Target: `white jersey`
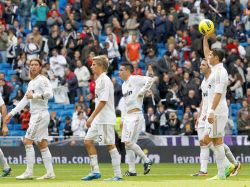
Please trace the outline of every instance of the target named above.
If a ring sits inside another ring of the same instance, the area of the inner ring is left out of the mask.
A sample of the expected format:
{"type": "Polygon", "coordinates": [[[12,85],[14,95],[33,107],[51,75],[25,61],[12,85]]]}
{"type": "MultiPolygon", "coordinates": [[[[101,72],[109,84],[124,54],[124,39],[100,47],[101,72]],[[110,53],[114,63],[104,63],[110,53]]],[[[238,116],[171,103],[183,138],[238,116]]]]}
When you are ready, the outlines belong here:
{"type": "Polygon", "coordinates": [[[26,94],[28,91],[32,91],[33,93],[33,99],[28,99],[25,94],[21,101],[18,104],[14,109],[10,112],[12,116],[19,112],[29,103],[30,103],[30,110],[31,114],[34,113],[38,113],[42,111],[48,111],[48,100],[53,97],[53,93],[51,84],[49,80],[49,79],[44,76],[39,74],[39,75],[30,81],[28,85],[27,91],[26,94]]]}
{"type": "Polygon", "coordinates": [[[93,123],[100,124],[109,124],[114,125],[116,124],[116,120],[114,100],[114,89],[113,84],[110,79],[106,74],[107,73],[103,73],[97,78],[96,82],[95,91],[96,98],[95,96],[95,107],[97,107],[101,100],[102,101],[106,101],[106,103],[103,109],[98,113],[93,122],[93,123]]]}
{"type": "Polygon", "coordinates": [[[208,80],[208,103],[208,110],[211,109],[213,100],[215,93],[219,93],[222,94],[220,101],[218,105],[215,110],[215,114],[218,115],[224,115],[228,116],[228,108],[226,99],[226,95],[228,82],[228,74],[222,63],[216,65],[212,68],[212,72],[209,79],[208,80]]]}
{"type": "Polygon", "coordinates": [[[122,90],[123,96],[125,103],[125,107],[126,113],[131,110],[137,108],[141,110],[142,110],[143,101],[143,97],[138,97],[139,93],[141,96],[141,94],[143,95],[148,91],[149,91],[153,83],[153,78],[145,76],[131,75],[128,79],[127,81],[122,84],[122,90]]]}

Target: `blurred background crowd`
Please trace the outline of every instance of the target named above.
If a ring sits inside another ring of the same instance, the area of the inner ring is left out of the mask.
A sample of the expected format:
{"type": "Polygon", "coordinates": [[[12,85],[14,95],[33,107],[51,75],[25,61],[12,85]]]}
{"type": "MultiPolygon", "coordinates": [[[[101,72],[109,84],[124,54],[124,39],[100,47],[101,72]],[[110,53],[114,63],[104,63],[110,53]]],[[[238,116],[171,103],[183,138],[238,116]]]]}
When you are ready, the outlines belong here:
{"type": "MultiPolygon", "coordinates": [[[[51,113],[51,120],[49,128],[50,135],[79,136],[84,136],[87,129],[85,124],[86,120],[93,110],[94,104],[94,91],[95,85],[91,70],[92,58],[97,55],[106,54],[110,61],[108,73],[114,85],[115,91],[115,103],[117,110],[117,124],[116,128],[119,135],[122,98],[121,87],[122,81],[119,77],[119,65],[126,61],[131,63],[134,67],[134,75],[144,75],[157,78],[157,82],[153,86],[152,91],[146,95],[144,101],[145,131],[154,135],[196,135],[195,126],[198,116],[199,106],[201,99],[200,86],[203,76],[200,72],[199,67],[203,55],[202,36],[197,29],[199,21],[204,18],[210,19],[215,23],[217,37],[209,41],[212,48],[221,48],[225,50],[224,64],[228,71],[230,79],[227,98],[230,111],[226,134],[250,134],[250,112],[249,108],[250,90],[250,0],[109,0],[0,0],[0,91],[6,104],[11,108],[19,102],[26,91],[29,80],[29,60],[38,56],[43,62],[42,74],[49,78],[54,88],[55,99],[49,101],[49,109],[51,113]]],[[[23,130],[27,129],[30,115],[28,106],[22,113],[18,114],[8,128],[15,130],[10,135],[23,135],[23,130]]]]}

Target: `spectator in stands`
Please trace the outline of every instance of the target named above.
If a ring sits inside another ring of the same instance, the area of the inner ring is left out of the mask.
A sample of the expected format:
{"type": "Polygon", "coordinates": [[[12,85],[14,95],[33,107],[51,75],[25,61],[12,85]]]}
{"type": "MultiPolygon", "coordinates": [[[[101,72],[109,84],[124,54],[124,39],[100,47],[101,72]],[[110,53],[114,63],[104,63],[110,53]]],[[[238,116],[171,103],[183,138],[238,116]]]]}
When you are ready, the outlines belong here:
{"type": "Polygon", "coordinates": [[[41,50],[42,48],[43,42],[42,37],[39,31],[39,27],[36,26],[34,27],[33,28],[32,34],[31,32],[27,37],[27,43],[34,43],[38,45],[41,50]]]}
{"type": "Polygon", "coordinates": [[[30,25],[31,11],[30,12],[32,5],[32,1],[28,0],[21,0],[20,3],[19,9],[20,15],[20,22],[21,26],[25,28],[26,29],[30,29],[30,25]]]}
{"type": "Polygon", "coordinates": [[[54,110],[53,112],[51,112],[50,118],[50,122],[48,127],[49,135],[52,136],[59,136],[59,129],[61,121],[58,119],[57,114],[54,110]]]}
{"type": "Polygon", "coordinates": [[[170,112],[169,115],[168,122],[167,127],[168,125],[167,135],[178,135],[180,132],[180,122],[175,112],[170,112]]]}
{"type": "Polygon", "coordinates": [[[163,99],[165,98],[170,86],[169,87],[170,83],[170,79],[169,74],[165,73],[163,73],[163,78],[159,80],[159,84],[158,88],[159,90],[160,98],[163,99]]]}
{"type": "Polygon", "coordinates": [[[159,77],[163,77],[163,76],[164,73],[168,73],[170,70],[170,59],[171,53],[167,51],[167,52],[164,53],[163,57],[159,60],[158,61],[155,65],[156,69],[157,72],[159,77]]]}
{"type": "Polygon", "coordinates": [[[143,35],[147,36],[149,39],[149,40],[153,41],[154,39],[155,31],[155,27],[154,22],[155,16],[154,14],[147,11],[145,11],[145,19],[141,27],[141,31],[143,35]]]}
{"type": "Polygon", "coordinates": [[[65,125],[63,130],[65,139],[68,138],[73,135],[73,133],[71,127],[71,119],[68,115],[65,119],[65,125]]]}
{"type": "Polygon", "coordinates": [[[72,121],[72,127],[71,127],[73,134],[73,136],[77,136],[83,138],[85,137],[87,129],[86,123],[86,119],[85,114],[83,111],[79,111],[77,115],[77,120],[72,121]]]}
{"type": "Polygon", "coordinates": [[[183,116],[182,122],[180,126],[180,131],[185,135],[192,135],[194,131],[194,124],[192,120],[192,118],[191,120],[188,113],[185,113],[183,116]]]}
{"type": "Polygon", "coordinates": [[[9,29],[8,32],[8,40],[7,47],[8,45],[7,52],[7,60],[8,58],[7,62],[11,64],[13,66],[14,61],[16,53],[15,55],[15,47],[17,44],[17,38],[14,34],[12,29],[9,29]]]}
{"type": "Polygon", "coordinates": [[[49,61],[51,70],[52,70],[56,78],[60,79],[59,80],[63,78],[65,74],[65,67],[67,63],[65,57],[62,55],[58,54],[57,50],[55,49],[52,50],[52,55],[54,56],[50,57],[49,61]]]}
{"type": "Polygon", "coordinates": [[[138,62],[134,61],[132,61],[131,64],[133,65],[134,71],[132,74],[133,75],[143,75],[142,70],[142,69],[138,67],[138,62]]]}
{"type": "Polygon", "coordinates": [[[31,13],[35,15],[36,15],[36,25],[40,31],[41,28],[41,34],[43,35],[47,35],[48,33],[47,25],[46,23],[47,19],[47,15],[49,11],[49,9],[45,2],[42,0],[38,0],[37,5],[32,11],[31,13]]]}
{"type": "Polygon", "coordinates": [[[160,134],[159,133],[159,120],[156,114],[155,113],[154,108],[152,107],[148,107],[147,110],[147,114],[145,115],[145,119],[146,131],[154,135],[160,134]]]}
{"type": "Polygon", "coordinates": [[[62,85],[67,85],[69,91],[68,94],[69,99],[70,103],[70,104],[74,104],[75,103],[76,91],[78,87],[78,83],[76,75],[68,68],[66,66],[65,71],[65,77],[61,82],[62,85]]]}
{"type": "Polygon", "coordinates": [[[55,25],[60,26],[63,24],[62,18],[58,14],[57,10],[52,10],[52,13],[51,18],[50,16],[47,20],[47,24],[50,28],[51,27],[55,25]]]}
{"type": "Polygon", "coordinates": [[[128,62],[130,62],[134,61],[139,62],[140,58],[141,58],[140,55],[140,44],[137,40],[137,35],[135,34],[132,35],[132,39],[131,43],[128,43],[126,47],[125,55],[128,62]]]}
{"type": "Polygon", "coordinates": [[[16,106],[23,97],[24,95],[24,91],[23,93],[22,89],[19,89],[19,91],[18,89],[14,98],[12,100],[14,107],[16,106]]]}
{"type": "Polygon", "coordinates": [[[49,52],[49,56],[53,55],[52,54],[52,50],[55,49],[56,49],[58,53],[60,52],[63,47],[63,42],[61,37],[60,34],[59,26],[57,25],[53,25],[51,28],[51,32],[48,38],[48,44],[49,52]]]}
{"type": "Polygon", "coordinates": [[[238,99],[242,99],[243,97],[243,81],[241,76],[238,72],[235,76],[235,79],[233,79],[231,85],[229,89],[231,90],[232,95],[233,95],[235,100],[237,101],[238,99]]]}
{"type": "Polygon", "coordinates": [[[91,15],[90,20],[88,20],[87,19],[86,24],[88,27],[92,27],[93,29],[93,33],[98,36],[99,36],[102,29],[102,26],[100,22],[97,18],[97,14],[93,12],[91,15]]]}
{"type": "Polygon", "coordinates": [[[11,92],[11,90],[9,86],[7,86],[5,80],[0,80],[0,92],[3,98],[4,102],[8,105],[9,103],[9,99],[11,92]]]}
{"type": "Polygon", "coordinates": [[[29,106],[25,106],[23,110],[23,113],[22,111],[19,118],[20,122],[21,120],[22,130],[27,130],[29,126],[30,117],[31,115],[29,106]]]}
{"type": "Polygon", "coordinates": [[[191,109],[191,111],[192,113],[197,111],[197,107],[199,106],[200,100],[196,97],[196,93],[194,89],[193,91],[192,89],[188,91],[188,93],[187,98],[186,96],[183,100],[183,105],[185,110],[186,107],[190,107],[191,109]]]}
{"type": "Polygon", "coordinates": [[[250,135],[250,111],[249,104],[247,100],[243,100],[242,103],[242,107],[238,112],[237,117],[238,133],[240,135],[250,135]]]}
{"type": "Polygon", "coordinates": [[[155,66],[156,65],[158,60],[156,55],[156,51],[152,48],[149,48],[147,52],[147,54],[145,58],[145,63],[146,67],[150,64],[154,65],[155,66]]]}
{"type": "Polygon", "coordinates": [[[0,23],[0,63],[6,63],[7,61],[7,51],[6,53],[7,49],[8,37],[6,32],[4,31],[5,29],[4,30],[4,25],[0,23]]]}
{"type": "Polygon", "coordinates": [[[5,9],[3,17],[5,18],[6,23],[8,26],[13,25],[13,22],[14,20],[17,16],[17,11],[18,7],[14,4],[12,4],[12,0],[6,0],[5,3],[5,9]]]}
{"type": "Polygon", "coordinates": [[[167,116],[166,114],[164,105],[160,104],[158,107],[157,114],[159,121],[159,135],[166,135],[167,133],[168,128],[167,123],[167,116]]]}
{"type": "Polygon", "coordinates": [[[80,60],[78,60],[77,62],[76,60],[77,67],[74,72],[76,76],[78,81],[77,96],[80,97],[80,95],[86,96],[90,93],[89,92],[88,82],[90,78],[90,73],[87,67],[83,65],[82,64],[80,60]]]}
{"type": "Polygon", "coordinates": [[[179,105],[181,102],[181,101],[178,96],[178,88],[179,86],[177,84],[173,83],[170,87],[170,89],[166,95],[166,104],[165,102],[166,109],[171,111],[172,110],[176,110],[179,105]]]}

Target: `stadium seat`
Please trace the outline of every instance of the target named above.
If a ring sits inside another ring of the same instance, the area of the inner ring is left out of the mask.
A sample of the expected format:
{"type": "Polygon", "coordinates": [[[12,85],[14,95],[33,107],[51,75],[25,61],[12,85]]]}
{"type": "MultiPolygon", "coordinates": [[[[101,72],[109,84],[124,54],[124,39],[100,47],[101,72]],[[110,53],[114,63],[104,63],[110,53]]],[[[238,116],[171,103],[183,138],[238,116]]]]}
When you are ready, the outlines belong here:
{"type": "Polygon", "coordinates": [[[8,70],[7,72],[7,76],[9,76],[16,75],[16,71],[14,70],[8,70]]]}
{"type": "Polygon", "coordinates": [[[246,48],[248,45],[248,43],[246,42],[242,42],[244,43],[240,43],[240,45],[246,48]]]}
{"type": "Polygon", "coordinates": [[[64,129],[65,125],[66,124],[61,122],[60,124],[59,131],[64,129]]]}
{"type": "Polygon", "coordinates": [[[13,125],[14,124],[8,124],[8,128],[10,132],[11,131],[14,130],[13,125]]]}
{"type": "Polygon", "coordinates": [[[10,69],[11,67],[12,66],[8,63],[0,63],[0,69],[10,69]]]}
{"type": "Polygon", "coordinates": [[[51,109],[64,109],[64,105],[60,104],[52,104],[51,107],[51,109]]]}
{"type": "Polygon", "coordinates": [[[25,131],[21,130],[14,130],[10,132],[10,136],[23,136],[27,133],[25,131]]]}
{"type": "Polygon", "coordinates": [[[0,73],[2,73],[6,75],[7,74],[7,70],[3,69],[2,70],[1,68],[0,73]]]}
{"type": "MultiPolygon", "coordinates": [[[[70,117],[73,115],[74,111],[75,110],[68,110],[70,109],[62,111],[61,110],[60,115],[61,117],[64,118],[67,116],[71,116],[70,117]]],[[[63,120],[65,119],[61,119],[63,120]]]]}
{"type": "Polygon", "coordinates": [[[13,127],[14,125],[14,130],[22,130],[22,125],[20,124],[14,124],[13,127]]]}
{"type": "Polygon", "coordinates": [[[68,105],[64,105],[64,109],[66,110],[73,109],[74,110],[75,109],[75,105],[73,104],[66,104],[68,105]]]}

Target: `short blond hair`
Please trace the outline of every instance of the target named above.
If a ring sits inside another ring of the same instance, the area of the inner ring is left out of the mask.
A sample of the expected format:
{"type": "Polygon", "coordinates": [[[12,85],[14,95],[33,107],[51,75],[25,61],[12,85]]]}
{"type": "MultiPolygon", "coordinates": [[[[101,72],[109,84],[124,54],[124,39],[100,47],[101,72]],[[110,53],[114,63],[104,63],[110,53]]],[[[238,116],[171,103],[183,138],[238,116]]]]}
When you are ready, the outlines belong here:
{"type": "Polygon", "coordinates": [[[107,56],[105,55],[101,55],[93,57],[93,61],[100,66],[102,66],[104,71],[107,71],[109,66],[109,60],[107,56]]]}

